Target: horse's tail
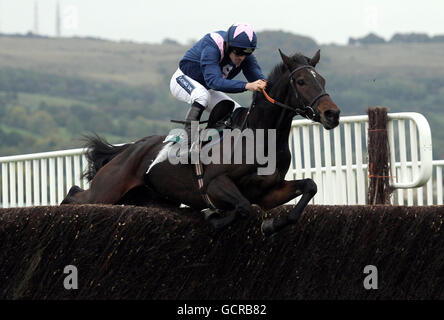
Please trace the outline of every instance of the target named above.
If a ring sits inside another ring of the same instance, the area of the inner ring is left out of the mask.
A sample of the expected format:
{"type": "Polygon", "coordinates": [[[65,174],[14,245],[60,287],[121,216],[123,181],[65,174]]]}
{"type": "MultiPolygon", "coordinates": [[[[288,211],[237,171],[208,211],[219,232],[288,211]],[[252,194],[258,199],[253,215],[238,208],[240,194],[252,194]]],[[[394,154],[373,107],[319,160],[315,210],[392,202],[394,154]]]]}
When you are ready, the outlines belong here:
{"type": "Polygon", "coordinates": [[[84,139],[86,142],[84,146],[87,149],[86,154],[86,158],[88,162],[88,167],[81,177],[83,177],[90,181],[92,180],[100,168],[102,167],[111,160],[118,154],[128,148],[132,144],[127,144],[116,146],[109,143],[103,138],[95,134],[91,136],[84,136],[84,139]]]}

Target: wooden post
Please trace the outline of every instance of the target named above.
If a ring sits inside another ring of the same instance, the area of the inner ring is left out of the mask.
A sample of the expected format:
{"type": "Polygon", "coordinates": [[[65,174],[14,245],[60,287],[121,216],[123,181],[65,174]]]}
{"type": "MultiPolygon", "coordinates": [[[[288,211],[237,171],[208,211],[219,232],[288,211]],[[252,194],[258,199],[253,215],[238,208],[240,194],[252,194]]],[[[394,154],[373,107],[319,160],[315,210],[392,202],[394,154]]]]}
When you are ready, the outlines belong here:
{"type": "Polygon", "coordinates": [[[384,107],[372,107],[367,109],[367,113],[369,118],[368,137],[368,168],[369,186],[367,196],[367,204],[373,205],[380,204],[390,204],[390,195],[392,191],[390,185],[390,166],[389,162],[390,156],[390,151],[387,128],[388,118],[388,108],[384,107]]]}

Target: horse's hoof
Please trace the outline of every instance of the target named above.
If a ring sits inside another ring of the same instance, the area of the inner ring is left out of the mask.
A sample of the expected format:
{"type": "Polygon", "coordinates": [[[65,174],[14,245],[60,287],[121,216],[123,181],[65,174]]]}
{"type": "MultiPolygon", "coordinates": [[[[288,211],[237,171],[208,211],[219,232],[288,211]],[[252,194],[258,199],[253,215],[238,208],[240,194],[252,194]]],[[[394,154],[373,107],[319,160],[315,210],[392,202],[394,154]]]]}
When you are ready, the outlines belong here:
{"type": "Polygon", "coordinates": [[[201,211],[204,215],[205,222],[215,218],[220,218],[221,216],[221,214],[220,210],[216,209],[208,208],[201,211]]]}
{"type": "Polygon", "coordinates": [[[274,227],[273,225],[274,219],[272,218],[268,219],[265,219],[262,223],[261,227],[261,231],[264,236],[269,236],[273,234],[274,232],[274,227]]]}
{"type": "Polygon", "coordinates": [[[225,229],[225,228],[227,225],[227,223],[222,219],[224,218],[220,218],[218,219],[216,218],[209,221],[209,222],[217,232],[218,231],[225,229]]]}

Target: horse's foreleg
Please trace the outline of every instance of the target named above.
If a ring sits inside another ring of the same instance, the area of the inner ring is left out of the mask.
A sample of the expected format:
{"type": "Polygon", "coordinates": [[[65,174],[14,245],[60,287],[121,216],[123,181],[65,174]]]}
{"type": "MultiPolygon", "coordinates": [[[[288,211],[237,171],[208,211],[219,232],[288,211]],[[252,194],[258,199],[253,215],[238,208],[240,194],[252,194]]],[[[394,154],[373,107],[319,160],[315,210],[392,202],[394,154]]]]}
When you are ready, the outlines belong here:
{"type": "Polygon", "coordinates": [[[317,187],[312,179],[306,179],[302,180],[287,181],[279,187],[273,190],[263,198],[259,205],[266,209],[274,208],[287,202],[302,194],[301,198],[293,210],[291,210],[289,214],[278,218],[272,218],[264,220],[261,227],[262,231],[265,235],[270,235],[280,230],[287,225],[296,223],[301,214],[312,198],[313,198],[317,191],[317,187]]]}
{"type": "Polygon", "coordinates": [[[230,210],[227,216],[222,218],[209,218],[208,221],[217,229],[221,229],[226,227],[233,223],[238,217],[247,217],[251,210],[251,203],[245,198],[231,179],[226,176],[218,176],[218,177],[210,181],[207,188],[207,193],[211,200],[218,209],[225,210],[230,210]]]}
{"type": "Polygon", "coordinates": [[[305,180],[298,180],[286,181],[272,189],[264,195],[261,199],[257,204],[263,209],[268,210],[284,204],[299,196],[303,193],[303,189],[306,183],[305,180]]]}

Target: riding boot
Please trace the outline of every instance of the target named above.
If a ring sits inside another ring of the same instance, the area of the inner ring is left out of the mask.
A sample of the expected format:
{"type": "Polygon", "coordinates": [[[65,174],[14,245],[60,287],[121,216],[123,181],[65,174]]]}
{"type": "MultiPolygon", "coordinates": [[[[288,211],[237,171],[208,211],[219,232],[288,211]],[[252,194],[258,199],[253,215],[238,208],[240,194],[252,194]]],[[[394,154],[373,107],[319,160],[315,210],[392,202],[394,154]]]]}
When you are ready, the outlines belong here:
{"type": "Polygon", "coordinates": [[[198,151],[198,146],[197,144],[193,146],[192,147],[191,126],[191,122],[194,121],[199,121],[205,108],[204,106],[197,102],[194,102],[188,112],[185,119],[186,123],[184,128],[187,134],[188,138],[188,149],[189,153],[198,151]]]}

